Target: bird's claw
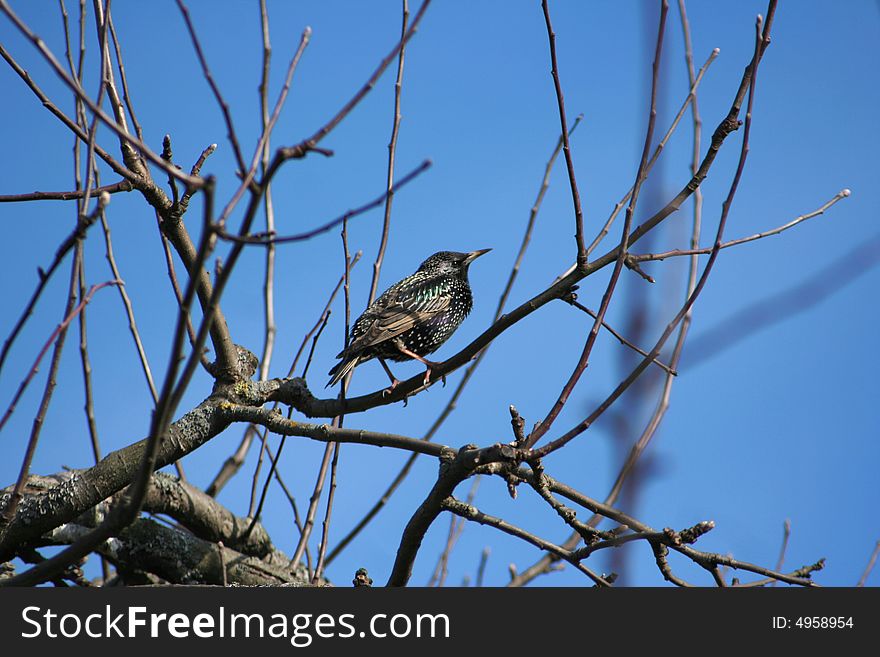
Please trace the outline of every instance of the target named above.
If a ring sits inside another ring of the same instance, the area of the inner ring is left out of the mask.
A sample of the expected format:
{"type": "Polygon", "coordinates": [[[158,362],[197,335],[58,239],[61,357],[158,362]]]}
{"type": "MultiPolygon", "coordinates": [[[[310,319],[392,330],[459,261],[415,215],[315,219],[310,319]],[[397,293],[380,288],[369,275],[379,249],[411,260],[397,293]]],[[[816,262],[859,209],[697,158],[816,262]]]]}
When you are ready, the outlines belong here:
{"type": "Polygon", "coordinates": [[[394,378],[390,386],[382,391],[382,396],[384,397],[392,393],[400,383],[399,379],[394,378]]]}
{"type": "MultiPolygon", "coordinates": [[[[432,369],[429,366],[426,370],[425,376],[423,382],[424,389],[428,389],[429,384],[431,380],[432,369]]],[[[444,388],[446,384],[446,379],[445,374],[441,374],[440,378],[443,386],[444,388]]]]}

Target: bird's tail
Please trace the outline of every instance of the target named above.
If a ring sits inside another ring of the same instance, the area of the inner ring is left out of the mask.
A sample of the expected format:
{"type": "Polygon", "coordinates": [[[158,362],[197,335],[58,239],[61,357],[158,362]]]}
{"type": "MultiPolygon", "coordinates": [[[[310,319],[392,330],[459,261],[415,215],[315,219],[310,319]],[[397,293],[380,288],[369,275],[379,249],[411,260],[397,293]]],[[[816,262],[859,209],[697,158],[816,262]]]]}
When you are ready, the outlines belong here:
{"type": "Polygon", "coordinates": [[[334,385],[344,378],[349,372],[355,368],[360,361],[360,356],[354,356],[349,358],[345,358],[334,366],[328,373],[332,377],[325,387],[330,387],[334,385]]]}

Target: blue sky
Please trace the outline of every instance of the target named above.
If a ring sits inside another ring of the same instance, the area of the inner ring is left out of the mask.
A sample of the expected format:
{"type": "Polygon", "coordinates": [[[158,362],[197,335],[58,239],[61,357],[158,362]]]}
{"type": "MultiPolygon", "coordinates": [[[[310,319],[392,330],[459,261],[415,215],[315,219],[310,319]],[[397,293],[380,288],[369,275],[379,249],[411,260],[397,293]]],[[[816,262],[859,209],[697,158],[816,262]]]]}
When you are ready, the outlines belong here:
{"type": "MultiPolygon", "coordinates": [[[[770,567],[776,563],[785,519],[793,526],[784,568],[790,570],[826,556],[821,584],[843,586],[856,583],[880,534],[876,471],[880,463],[876,337],[878,322],[878,181],[876,121],[880,12],[875,2],[782,2],[759,74],[748,163],[726,226],[728,239],[762,232],[821,206],[844,187],[853,194],[827,212],[781,235],[723,251],[696,306],[691,338],[745,331],[740,341],[706,339],[708,355],[689,365],[687,345],[667,415],[646,456],[643,481],[624,509],[655,527],[683,528],[711,518],[718,525],[697,546],[770,567]],[[862,246],[868,255],[844,264],[829,293],[801,292],[797,312],[779,302],[793,289],[862,246]],[[765,328],[749,329],[755,303],[770,299],[765,328]]],[[[434,167],[396,195],[380,289],[408,274],[433,251],[494,249],[471,268],[475,311],[435,357],[445,360],[477,336],[490,322],[560,128],[540,2],[435,2],[407,49],[397,161],[398,177],[430,157],[434,167]]],[[[568,116],[585,115],[571,142],[589,241],[634,179],[644,135],[657,12],[654,2],[553,2],[551,6],[568,116]]],[[[209,143],[220,144],[203,171],[218,176],[218,198],[225,200],[237,185],[226,130],[174,3],[117,3],[112,7],[135,105],[147,142],[159,152],[163,134],[171,133],[177,162],[187,169],[209,143]]],[[[270,2],[274,98],[304,26],[313,33],[272,140],[275,146],[294,144],[323,124],[363,83],[400,34],[400,3],[270,2]]],[[[451,445],[510,441],[508,405],[515,404],[530,426],[547,413],[576,361],[592,322],[567,304],[552,303],[516,325],[495,342],[436,440],[451,445]]],[[[393,96],[393,65],[366,99],[324,142],[336,155],[289,162],[275,180],[273,195],[279,233],[298,233],[378,196],[384,185],[393,96]]],[[[98,424],[105,453],[146,435],[151,404],[115,290],[100,291],[87,311],[98,424]]],[[[115,195],[108,211],[117,257],[157,381],[167,365],[174,307],[152,213],[136,194],[115,195]]],[[[207,58],[232,112],[247,159],[259,134],[260,33],[257,3],[192,3],[191,9],[207,58]]],[[[72,188],[71,137],[6,66],[0,68],[4,97],[2,194],[72,188]]],[[[698,93],[705,145],[729,106],[754,47],[754,19],[767,5],[745,0],[735,3],[689,2],[696,65],[721,48],[698,93]]],[[[283,376],[305,332],[314,324],[342,267],[338,229],[305,243],[279,247],[276,286],[277,345],[270,376],[283,376]]],[[[1,336],[7,335],[36,284],[36,266],[46,266],[75,219],[73,203],[0,204],[7,238],[0,243],[1,336]]],[[[637,438],[656,401],[655,386],[643,396],[627,394],[595,426],[545,463],[549,473],[595,498],[605,497],[627,445],[637,438]]],[[[76,334],[71,334],[33,468],[38,474],[91,465],[76,334]]],[[[436,463],[424,457],[381,515],[328,569],[328,578],[344,586],[361,565],[380,583],[387,577],[403,527],[436,477],[436,463]]],[[[542,290],[574,260],[574,221],[564,162],[558,161],[509,308],[542,290]]],[[[643,348],[649,349],[680,305],[686,272],[683,258],[645,264],[655,286],[626,271],[607,320],[622,332],[633,328],[632,308],[644,312],[643,348]]],[[[369,447],[342,447],[330,545],[360,519],[408,455],[369,447]]],[[[503,586],[511,563],[524,570],[541,555],[535,548],[485,527],[467,526],[452,557],[448,584],[474,576],[483,546],[491,546],[485,583],[503,586]]],[[[547,438],[556,438],[590,412],[635,363],[631,354],[603,332],[586,373],[547,438]]],[[[235,341],[261,352],[263,251],[254,248],[242,257],[223,301],[235,341]]],[[[70,268],[66,261],[43,297],[0,376],[0,404],[5,408],[61,312],[70,268]]],[[[345,425],[421,437],[440,412],[463,373],[409,401],[347,418],[345,425]]],[[[474,504],[556,542],[569,534],[554,512],[525,490],[512,502],[501,480],[484,480],[474,504]]],[[[636,222],[663,206],[688,180],[692,122],[687,114],[641,195],[636,222]]],[[[656,134],[662,136],[688,91],[677,2],[672,5],[667,26],[656,134]]],[[[0,483],[14,482],[44,383],[47,360],[0,438],[6,446],[0,483]]],[[[704,183],[704,245],[710,245],[739,154],[742,130],[730,137],[704,183]]],[[[382,218],[379,209],[351,221],[349,247],[365,253],[350,283],[354,313],[366,303],[382,218]]],[[[296,438],[285,446],[282,473],[304,510],[324,446],[296,438]]],[[[0,40],[66,112],[73,100],[6,19],[0,21],[0,40]]],[[[183,461],[190,480],[205,487],[241,438],[235,426],[183,461]]],[[[319,396],[344,336],[341,297],[315,353],[308,383],[319,396]]],[[[17,3],[16,10],[63,57],[62,22],[53,3],[17,3]]],[[[277,546],[292,553],[296,540],[286,498],[273,486],[263,518],[277,546]]],[[[647,545],[620,548],[627,584],[663,585],[647,545]]],[[[446,541],[449,519],[445,515],[431,528],[416,564],[412,583],[425,584],[446,541]]],[[[686,247],[691,217],[689,203],[652,236],[651,251],[686,247]]],[[[245,514],[256,452],[219,498],[234,511],[245,514]]],[[[110,279],[98,229],[87,239],[86,268],[90,284],[110,279]]],[[[382,368],[372,362],[357,370],[351,390],[359,395],[387,384],[382,368]]],[[[595,310],[611,274],[610,267],[582,282],[578,300],[595,310]]],[[[180,406],[181,413],[208,395],[211,380],[200,372],[180,406]]],[[[584,577],[569,568],[538,580],[544,585],[584,585],[584,577]]],[[[706,572],[673,558],[674,571],[696,583],[712,583],[706,572]]],[[[97,89],[94,28],[90,25],[88,90],[97,89]]],[[[197,234],[201,205],[196,200],[187,219],[197,234]]],[[[598,252],[603,254],[619,239],[618,223],[598,252]]],[[[421,367],[397,364],[398,377],[412,377],[421,367]]],[[[587,564],[600,571],[612,568],[605,554],[587,564]]],[[[108,130],[98,134],[108,151],[119,151],[108,130]]]]}

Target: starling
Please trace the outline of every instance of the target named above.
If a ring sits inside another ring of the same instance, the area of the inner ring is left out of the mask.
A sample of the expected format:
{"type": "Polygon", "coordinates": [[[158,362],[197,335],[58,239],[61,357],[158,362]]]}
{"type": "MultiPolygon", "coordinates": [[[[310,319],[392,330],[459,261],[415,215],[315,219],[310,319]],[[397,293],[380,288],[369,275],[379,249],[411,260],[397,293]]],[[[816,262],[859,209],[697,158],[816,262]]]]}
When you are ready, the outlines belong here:
{"type": "Polygon", "coordinates": [[[393,285],[369,306],[353,325],[348,347],[336,356],[342,360],[329,371],[331,378],[327,386],[334,385],[360,363],[377,357],[391,380],[390,392],[399,384],[384,360],[402,361],[415,359],[426,365],[424,384],[429,384],[432,368],[438,364],[423,358],[439,348],[455,331],[472,309],[472,295],[467,276],[470,262],[492,249],[484,249],[467,253],[443,251],[434,254],[424,261],[416,272],[393,285]]]}

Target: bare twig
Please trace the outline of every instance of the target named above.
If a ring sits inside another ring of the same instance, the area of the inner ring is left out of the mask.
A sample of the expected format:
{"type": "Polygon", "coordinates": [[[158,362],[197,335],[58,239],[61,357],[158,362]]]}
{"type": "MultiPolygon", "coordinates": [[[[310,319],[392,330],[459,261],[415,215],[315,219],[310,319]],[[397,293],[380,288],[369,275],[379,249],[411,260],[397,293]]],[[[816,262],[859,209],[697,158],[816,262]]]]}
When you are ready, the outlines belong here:
{"type": "MultiPolygon", "coordinates": [[[[326,509],[322,537],[320,544],[318,558],[313,577],[316,582],[319,578],[324,566],[327,549],[327,540],[329,532],[329,521],[332,508],[332,498],[335,491],[335,473],[338,460],[339,442],[327,443],[318,473],[300,538],[291,564],[296,565],[301,558],[312,530],[319,500],[322,494],[329,460],[332,452],[333,458],[331,481],[331,490],[326,509]]],[[[349,253],[347,227],[347,217],[342,222],[341,238],[343,250],[343,291],[345,312],[343,338],[344,347],[347,347],[350,334],[350,274],[352,259],[349,253]]],[[[339,397],[344,400],[352,374],[351,372],[341,381],[339,397]]],[[[343,429],[344,415],[340,414],[332,419],[332,428],[343,429]]]]}
{"type": "MultiPolygon", "coordinates": [[[[70,190],[72,191],[50,192],[34,192],[22,194],[0,195],[0,203],[9,202],[21,202],[45,200],[78,200],[83,198],[85,194],[85,190],[70,190]]],[[[96,196],[104,193],[112,194],[122,192],[130,192],[134,188],[132,184],[129,180],[122,180],[118,182],[100,187],[92,188],[91,195],[96,196]]]]}
{"type": "Polygon", "coordinates": [[[667,558],[669,551],[666,545],[653,540],[650,544],[652,548],[658,568],[665,579],[675,585],[681,587],[692,587],[693,585],[673,574],[667,558]]]}
{"type": "MultiPolygon", "coordinates": [[[[625,338],[621,335],[603,320],[601,326],[610,332],[620,343],[639,353],[645,357],[649,354],[625,338]]],[[[564,299],[572,305],[595,319],[598,314],[581,304],[574,299],[564,299]]],[[[652,362],[669,374],[674,376],[678,373],[660,360],[655,358],[652,362]]]]}
{"type": "MultiPolygon", "coordinates": [[[[667,376],[657,405],[643,432],[631,448],[605,501],[609,505],[614,504],[621,493],[625,482],[634,470],[636,464],[655,434],[669,406],[673,381],[672,376],[667,376]]],[[[700,162],[702,122],[699,116],[696,88],[700,78],[717,53],[717,48],[701,69],[699,74],[695,74],[690,39],[690,32],[683,0],[679,0],[679,6],[685,43],[685,62],[688,70],[693,120],[693,145],[691,171],[695,176],[700,162]]],[[[689,329],[693,310],[691,309],[682,321],[670,361],[673,371],[678,365],[689,329]]],[[[691,233],[691,244],[694,248],[699,241],[702,211],[702,191],[698,187],[694,193],[694,204],[693,225],[691,233]]],[[[698,259],[694,256],[690,260],[685,295],[686,299],[691,295],[696,284],[698,259]]],[[[597,513],[587,523],[592,526],[596,526],[601,518],[597,513]]],[[[570,540],[576,540],[577,536],[573,535],[570,540]]]]}
{"type": "Polygon", "coordinates": [[[76,297],[76,282],[81,254],[75,260],[71,278],[71,287],[65,307],[65,315],[62,321],[53,331],[39,352],[28,374],[22,382],[13,400],[0,422],[0,430],[11,415],[21,395],[38,370],[39,364],[51,345],[56,344],[46,388],[30,437],[18,479],[11,497],[0,518],[0,525],[8,523],[14,515],[22,495],[22,491],[28,476],[31,462],[34,455],[48,401],[55,386],[55,377],[68,324],[77,316],[98,290],[110,285],[119,285],[121,281],[110,281],[92,286],[79,303],[75,305],[76,297]]]}
{"type": "Polygon", "coordinates": [[[880,540],[878,540],[872,553],[867,565],[858,582],[855,586],[860,587],[864,587],[868,577],[873,569],[873,568],[880,553],[880,540]]]}
{"type": "Polygon", "coordinates": [[[336,488],[336,477],[340,447],[340,443],[333,443],[333,456],[331,464],[331,469],[330,482],[326,510],[322,528],[322,532],[317,564],[316,565],[312,579],[314,585],[321,579],[324,567],[328,541],[330,520],[336,488]]]}
{"type": "Polygon", "coordinates": [[[122,282],[113,280],[93,287],[88,295],[76,307],[72,307],[68,310],[62,322],[55,329],[44,344],[37,357],[28,374],[20,385],[12,401],[0,421],[0,430],[1,430],[13,412],[24,391],[38,370],[39,364],[46,352],[62,331],[65,331],[70,321],[72,321],[97,290],[108,285],[117,285],[122,282]]]}
{"type": "MultiPolygon", "coordinates": [[[[336,486],[336,474],[340,449],[340,443],[333,443],[333,457],[331,465],[331,478],[327,504],[324,518],[317,562],[313,576],[313,582],[319,581],[321,577],[325,563],[329,534],[329,527],[336,486]]],[[[347,221],[343,221],[341,236],[343,251],[343,272],[344,318],[343,349],[347,348],[349,344],[350,332],[351,310],[350,284],[351,258],[348,243],[347,221]]],[[[344,379],[340,388],[340,398],[344,399],[353,374],[351,371],[344,379]]],[[[340,415],[333,420],[334,425],[341,428],[344,422],[344,416],[340,415]]],[[[315,339],[317,341],[320,330],[315,339]]]]}
{"type": "MultiPolygon", "coordinates": [[[[700,163],[702,122],[699,115],[696,89],[703,74],[718,53],[718,49],[714,50],[697,75],[694,69],[689,25],[683,0],[678,0],[685,44],[685,61],[688,69],[690,90],[689,96],[660,145],[668,139],[690,100],[692,104],[693,124],[693,135],[692,174],[696,176],[700,163]]],[[[633,445],[617,476],[615,483],[605,499],[605,504],[610,505],[615,503],[636,463],[649,444],[668,408],[673,380],[672,376],[667,375],[658,404],[640,437],[633,445]]],[[[553,565],[553,555],[547,555],[513,579],[511,585],[520,586],[549,571],[553,565]]],[[[692,309],[683,319],[670,362],[672,368],[677,368],[691,321],[692,309]]],[[[690,248],[697,248],[701,226],[702,192],[698,186],[694,193],[694,217],[690,248]]],[[[698,258],[693,255],[690,259],[686,298],[691,294],[696,283],[698,258]]],[[[629,197],[631,189],[617,205],[605,227],[606,232],[617,213],[629,197]]],[[[579,534],[575,531],[562,545],[571,549],[581,540],[579,534]]],[[[595,514],[586,524],[595,527],[603,516],[595,514]]],[[[588,249],[588,255],[595,248],[604,236],[603,231],[588,249]]],[[[657,149],[648,164],[650,169],[659,153],[657,149]]]]}
{"type": "Polygon", "coordinates": [[[45,270],[38,268],[39,282],[29,301],[10,334],[5,341],[0,356],[0,372],[11,347],[27,320],[33,312],[34,308],[49,280],[68,253],[84,236],[88,228],[92,226],[101,214],[100,210],[109,202],[110,197],[101,195],[94,211],[87,216],[83,216],[69,236],[64,240],[57,250],[50,266],[45,270]]]}
{"type": "Polygon", "coordinates": [[[443,501],[443,508],[463,518],[498,529],[503,532],[521,539],[539,548],[553,553],[567,561],[597,584],[606,587],[610,586],[609,582],[586,567],[567,550],[545,540],[509,523],[502,519],[483,513],[476,508],[450,497],[443,501]]]}
{"type": "MultiPolygon", "coordinates": [[[[785,519],[784,525],[783,538],[778,559],[775,568],[776,571],[781,571],[784,563],[785,556],[791,532],[791,523],[789,519],[785,519]]],[[[769,585],[775,586],[775,581],[769,585]]]]}
{"type": "MultiPolygon", "coordinates": [[[[309,152],[317,152],[330,157],[333,152],[316,145],[321,141],[353,110],[374,87],[376,82],[397,54],[414,34],[431,0],[424,1],[404,37],[397,43],[392,50],[379,64],[367,81],[339,111],[310,137],[293,146],[279,148],[272,159],[260,185],[254,190],[239,233],[239,237],[247,235],[254,213],[266,186],[272,179],[283,163],[291,159],[304,158],[309,152]]],[[[218,223],[221,228],[246,189],[252,189],[253,178],[262,148],[258,143],[253,164],[239,187],[218,217],[218,223]]],[[[298,53],[300,55],[310,35],[310,28],[305,29],[298,53]]],[[[237,251],[233,250],[232,258],[237,257],[237,251]]],[[[298,54],[291,66],[291,71],[295,64],[298,54]]],[[[280,107],[280,102],[276,106],[276,114],[280,107]]]]}
{"type": "MultiPolygon", "coordinates": [[[[399,51],[397,75],[394,87],[394,106],[391,136],[388,146],[387,189],[385,204],[385,210],[379,248],[373,267],[373,273],[367,305],[369,306],[375,298],[381,268],[383,261],[390,228],[391,210],[394,193],[394,170],[396,149],[401,118],[401,95],[405,53],[405,44],[402,44],[399,51]]],[[[409,15],[408,0],[402,0],[402,12],[401,41],[405,37],[409,15]]]]}
{"type": "Polygon", "coordinates": [[[322,493],[328,467],[333,453],[334,442],[328,442],[326,445],[313,490],[300,538],[293,556],[290,561],[290,565],[295,565],[301,561],[308,540],[312,530],[319,500],[322,493]]]}
{"type": "MultiPolygon", "coordinates": [[[[117,286],[126,314],[130,331],[138,354],[139,359],[154,405],[158,402],[158,396],[151,370],[135,319],[132,303],[124,286],[117,286]]],[[[122,280],[115,259],[111,237],[111,233],[109,224],[104,213],[100,213],[105,242],[106,258],[115,280],[122,280]]]]}
{"type": "MultiPolygon", "coordinates": [[[[764,567],[735,559],[730,556],[699,551],[683,542],[667,541],[669,548],[685,556],[710,572],[718,566],[723,566],[743,570],[784,582],[804,586],[816,586],[809,578],[809,573],[822,568],[823,559],[811,566],[800,569],[791,574],[779,573],[764,567]]],[[[590,498],[579,491],[547,476],[547,483],[550,490],[595,513],[612,520],[636,532],[654,534],[656,531],[648,525],[610,506],[590,498]]],[[[529,482],[536,476],[531,470],[521,467],[509,473],[523,481],[529,482]]],[[[666,547],[665,543],[654,543],[666,547]]]]}
{"type": "Polygon", "coordinates": [[[110,30],[111,38],[113,42],[119,74],[123,92],[123,98],[137,136],[143,141],[143,132],[140,124],[136,116],[128,87],[124,64],[122,58],[121,47],[110,12],[108,10],[107,15],[107,20],[110,30]]]}
{"type": "MultiPolygon", "coordinates": [[[[448,567],[449,559],[454,548],[464,529],[465,523],[464,519],[451,514],[449,531],[448,531],[446,544],[438,559],[435,569],[427,585],[430,587],[434,586],[443,587],[445,583],[448,573],[448,567]]],[[[474,476],[473,480],[465,501],[466,504],[471,505],[474,499],[481,480],[480,476],[474,476]]]]}
{"type": "Polygon", "coordinates": [[[322,316],[322,320],[320,325],[312,340],[312,342],[306,362],[306,363],[303,369],[302,378],[307,379],[308,370],[312,360],[316,347],[318,341],[324,329],[327,325],[331,312],[329,308],[322,316]]]}
{"type": "MultiPolygon", "coordinates": [[[[388,192],[383,192],[383,194],[372,201],[359,207],[348,211],[342,215],[318,227],[308,231],[293,235],[279,237],[265,234],[243,235],[233,235],[221,229],[217,230],[218,237],[239,244],[253,244],[265,246],[276,244],[281,244],[307,240],[336,227],[351,218],[364,213],[380,205],[384,202],[388,192]]],[[[397,191],[426,170],[433,164],[430,160],[425,160],[422,164],[398,181],[393,187],[393,191],[397,191]]]]}
{"type": "Polygon", "coordinates": [[[345,119],[348,115],[374,87],[378,79],[416,32],[425,12],[430,4],[431,0],[424,0],[408,29],[404,35],[391,51],[380,63],[365,83],[355,94],[333,117],[308,138],[293,147],[282,149],[281,155],[285,158],[297,157],[306,150],[312,149],[345,119]]]}
{"type": "Polygon", "coordinates": [[[483,582],[485,570],[490,553],[490,549],[486,546],[482,551],[480,561],[478,566],[475,584],[476,587],[483,587],[483,582]]]}
{"type": "MultiPolygon", "coordinates": [[[[822,214],[839,201],[851,195],[850,189],[843,189],[816,210],[799,216],[787,223],[770,230],[749,236],[728,241],[721,244],[719,248],[724,249],[778,234],[795,226],[802,222],[822,214]]],[[[640,262],[665,259],[671,257],[698,255],[705,255],[711,253],[712,247],[702,249],[694,248],[683,250],[675,250],[659,253],[633,255],[629,256],[633,261],[640,262]]]]}
{"type": "MultiPolygon", "coordinates": [[[[79,347],[82,367],[85,399],[84,407],[92,451],[95,463],[100,462],[101,454],[94,409],[94,399],[92,383],[92,368],[88,353],[87,328],[85,305],[79,312],[79,328],[80,340],[79,347]]],[[[77,278],[79,298],[84,300],[86,295],[84,259],[80,257],[77,278]]]]}
{"type": "MultiPolygon", "coordinates": [[[[271,244],[266,250],[263,291],[264,319],[265,326],[263,348],[260,360],[259,378],[263,380],[267,379],[274,349],[277,328],[275,323],[274,304],[275,247],[271,244]]],[[[265,0],[260,0],[260,12],[263,49],[261,81],[259,88],[261,125],[265,136],[261,156],[261,166],[264,176],[268,168],[270,152],[269,118],[268,92],[271,56],[272,51],[270,37],[268,11],[265,0]]],[[[266,220],[266,232],[270,234],[275,233],[275,218],[270,184],[267,184],[264,196],[263,207],[266,220]]]]}
{"type": "Polygon", "coordinates": [[[222,112],[227,129],[227,135],[232,146],[234,155],[239,168],[243,173],[246,169],[228,104],[223,97],[216,82],[213,77],[203,52],[188,10],[182,0],[176,0],[178,8],[181,12],[205,79],[208,83],[222,112]]]}
{"type": "Polygon", "coordinates": [[[551,62],[551,74],[553,78],[559,114],[563,144],[563,152],[565,157],[570,186],[575,217],[577,260],[578,267],[586,264],[587,258],[583,234],[583,214],[579,192],[577,184],[568,136],[568,128],[562,87],[559,77],[556,50],[556,36],[552,26],[549,10],[548,0],[542,0],[542,8],[548,36],[551,62]]]}

